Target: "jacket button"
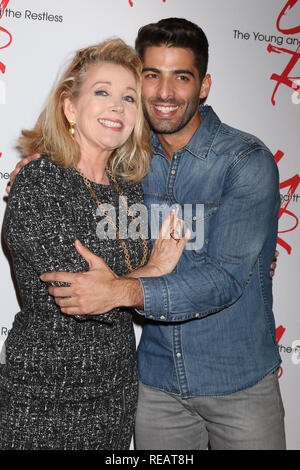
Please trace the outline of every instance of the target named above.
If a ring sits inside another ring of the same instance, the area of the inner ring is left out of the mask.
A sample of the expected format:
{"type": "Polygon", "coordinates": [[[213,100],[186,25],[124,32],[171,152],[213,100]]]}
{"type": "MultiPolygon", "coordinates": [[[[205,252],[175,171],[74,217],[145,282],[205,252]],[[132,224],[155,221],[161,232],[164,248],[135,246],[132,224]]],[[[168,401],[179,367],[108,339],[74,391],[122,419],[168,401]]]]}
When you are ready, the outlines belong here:
{"type": "Polygon", "coordinates": [[[160,317],[161,320],[164,320],[165,318],[164,314],[163,316],[162,314],[160,317]]]}
{"type": "Polygon", "coordinates": [[[179,351],[176,355],[178,359],[179,358],[182,356],[180,352],[179,351]]]}

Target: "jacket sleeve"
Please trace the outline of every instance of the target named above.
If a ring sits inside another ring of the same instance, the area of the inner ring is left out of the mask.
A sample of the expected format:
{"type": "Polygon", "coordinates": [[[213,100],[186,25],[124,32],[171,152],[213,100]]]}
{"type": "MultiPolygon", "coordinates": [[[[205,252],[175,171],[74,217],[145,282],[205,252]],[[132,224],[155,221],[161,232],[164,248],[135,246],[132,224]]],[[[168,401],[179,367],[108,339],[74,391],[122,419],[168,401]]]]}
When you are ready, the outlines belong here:
{"type": "Polygon", "coordinates": [[[210,233],[206,261],[198,267],[192,267],[181,272],[175,272],[160,277],[140,278],[144,295],[144,310],[137,310],[141,315],[156,320],[167,322],[176,322],[205,316],[219,311],[231,305],[240,298],[251,275],[252,270],[270,233],[270,227],[277,227],[278,215],[280,204],[278,168],[272,154],[264,148],[252,150],[242,156],[229,168],[227,173],[222,196],[219,202],[219,207],[210,227],[210,233]]]}
{"type": "Polygon", "coordinates": [[[54,164],[48,163],[44,158],[30,163],[20,171],[11,190],[4,222],[4,231],[6,242],[12,253],[13,257],[21,258],[39,275],[45,272],[62,271],[81,271],[89,269],[81,259],[74,246],[74,242],[76,238],[76,228],[72,209],[66,196],[67,191],[62,191],[62,185],[66,186],[66,181],[63,181],[54,164]]]}

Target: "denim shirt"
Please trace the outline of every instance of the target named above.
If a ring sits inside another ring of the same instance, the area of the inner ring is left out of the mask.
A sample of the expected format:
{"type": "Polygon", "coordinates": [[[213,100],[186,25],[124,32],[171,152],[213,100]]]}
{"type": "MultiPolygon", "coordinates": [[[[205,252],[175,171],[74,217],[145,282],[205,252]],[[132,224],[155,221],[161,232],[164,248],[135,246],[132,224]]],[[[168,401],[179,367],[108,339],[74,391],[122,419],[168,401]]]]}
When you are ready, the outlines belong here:
{"type": "Polygon", "coordinates": [[[203,120],[187,145],[172,155],[171,162],[165,157],[156,135],[152,135],[153,156],[149,173],[142,183],[151,229],[155,228],[153,207],[161,209],[178,205],[183,210],[180,214],[193,232],[176,268],[172,273],[158,277],[140,278],[144,295],[144,309],[138,312],[146,318],[138,350],[140,380],[145,384],[185,398],[196,396],[216,396],[230,394],[254,385],[270,372],[278,368],[281,361],[276,340],[275,322],[272,310],[272,282],[270,278],[270,266],[275,252],[280,202],[278,169],[273,156],[263,143],[255,137],[223,124],[210,106],[200,106],[199,112],[203,120]]]}

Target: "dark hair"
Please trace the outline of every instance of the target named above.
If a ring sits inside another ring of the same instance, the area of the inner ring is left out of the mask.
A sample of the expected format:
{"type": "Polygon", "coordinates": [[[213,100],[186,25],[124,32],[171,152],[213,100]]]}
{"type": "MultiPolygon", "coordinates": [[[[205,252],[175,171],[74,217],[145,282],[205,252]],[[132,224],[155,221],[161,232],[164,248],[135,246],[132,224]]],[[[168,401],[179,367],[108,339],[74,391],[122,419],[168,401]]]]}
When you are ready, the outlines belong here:
{"type": "Polygon", "coordinates": [[[146,48],[153,46],[158,46],[165,45],[171,47],[178,47],[191,49],[193,51],[195,58],[195,64],[198,70],[201,81],[206,76],[208,60],[208,42],[205,34],[199,26],[183,18],[166,18],[154,23],[146,25],[139,29],[137,38],[135,44],[136,51],[142,61],[143,61],[146,48]]]}

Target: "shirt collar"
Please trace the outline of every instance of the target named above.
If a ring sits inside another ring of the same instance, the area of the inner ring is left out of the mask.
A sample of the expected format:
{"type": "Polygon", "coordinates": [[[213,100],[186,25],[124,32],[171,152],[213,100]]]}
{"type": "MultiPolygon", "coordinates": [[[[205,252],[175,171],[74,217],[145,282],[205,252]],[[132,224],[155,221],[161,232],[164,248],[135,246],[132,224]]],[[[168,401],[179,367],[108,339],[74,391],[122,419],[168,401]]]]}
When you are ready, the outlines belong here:
{"type": "MultiPolygon", "coordinates": [[[[201,159],[205,159],[206,158],[213,143],[214,139],[221,124],[221,121],[213,110],[211,106],[204,105],[199,107],[199,113],[203,120],[202,121],[186,146],[181,150],[185,150],[191,154],[201,159]]],[[[155,133],[151,130],[151,146],[153,154],[158,154],[164,156],[163,150],[157,137],[155,133]]]]}

